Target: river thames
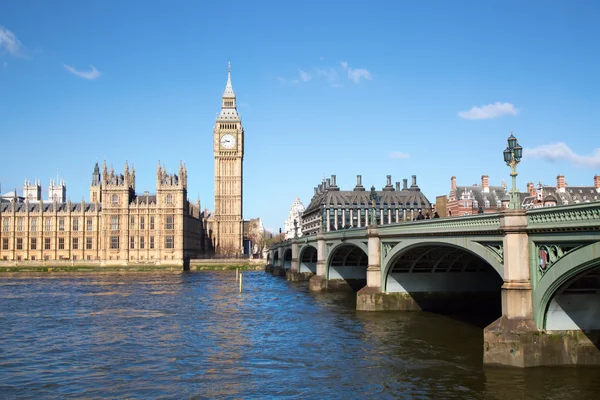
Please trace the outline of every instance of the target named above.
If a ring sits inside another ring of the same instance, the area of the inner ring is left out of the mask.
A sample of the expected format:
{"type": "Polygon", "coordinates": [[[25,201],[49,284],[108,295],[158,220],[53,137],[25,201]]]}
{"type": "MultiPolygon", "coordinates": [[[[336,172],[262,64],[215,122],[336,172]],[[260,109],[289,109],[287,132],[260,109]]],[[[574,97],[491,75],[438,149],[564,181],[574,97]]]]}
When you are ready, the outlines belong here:
{"type": "Polygon", "coordinates": [[[482,366],[482,327],[456,319],[428,313],[371,313],[355,311],[355,293],[310,293],[306,284],[291,283],[262,272],[244,272],[244,291],[239,294],[233,271],[203,272],[186,273],[72,274],[0,274],[0,323],[2,335],[0,343],[0,399],[20,398],[293,398],[330,399],[355,398],[410,399],[592,399],[600,393],[600,368],[591,367],[515,369],[482,366]]]}

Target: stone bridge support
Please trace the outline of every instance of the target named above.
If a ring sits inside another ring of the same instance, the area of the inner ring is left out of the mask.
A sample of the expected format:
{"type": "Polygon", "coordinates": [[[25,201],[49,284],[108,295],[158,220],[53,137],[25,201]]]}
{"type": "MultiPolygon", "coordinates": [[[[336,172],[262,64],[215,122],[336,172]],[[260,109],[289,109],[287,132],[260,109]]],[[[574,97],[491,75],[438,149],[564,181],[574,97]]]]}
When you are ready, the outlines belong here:
{"type": "Polygon", "coordinates": [[[296,282],[303,281],[307,281],[312,275],[312,273],[300,272],[299,247],[297,238],[293,240],[291,250],[292,248],[292,253],[291,268],[286,273],[286,280],[296,282]]]}
{"type": "Polygon", "coordinates": [[[296,272],[298,272],[299,268],[298,267],[298,244],[297,239],[294,239],[291,246],[292,255],[291,264],[291,271],[296,272]]]}
{"type": "Polygon", "coordinates": [[[277,254],[277,258],[278,259],[274,260],[272,274],[278,276],[285,276],[284,256],[285,250],[285,248],[281,243],[277,249],[276,250],[277,254]]]}
{"type": "Polygon", "coordinates": [[[527,225],[527,218],[524,210],[506,210],[501,219],[500,226],[504,234],[503,240],[504,274],[504,283],[501,290],[502,302],[502,316],[484,329],[484,363],[524,367],[539,365],[541,347],[539,341],[540,335],[533,319],[533,301],[530,274],[530,262],[529,241],[526,229],[527,225]]]}
{"type": "Polygon", "coordinates": [[[384,300],[385,295],[382,291],[381,258],[381,247],[377,226],[372,226],[367,228],[368,246],[368,257],[367,280],[367,285],[357,293],[357,310],[370,311],[374,311],[378,309],[377,303],[381,304],[384,300]]]}
{"type": "Polygon", "coordinates": [[[327,289],[326,262],[326,256],[325,239],[323,234],[319,233],[317,236],[317,256],[316,275],[310,278],[309,285],[309,290],[314,291],[319,291],[327,289]]]}
{"type": "Polygon", "coordinates": [[[269,249],[268,252],[268,256],[267,263],[265,266],[265,272],[268,272],[272,273],[273,271],[273,261],[274,251],[273,249],[269,249]]]}

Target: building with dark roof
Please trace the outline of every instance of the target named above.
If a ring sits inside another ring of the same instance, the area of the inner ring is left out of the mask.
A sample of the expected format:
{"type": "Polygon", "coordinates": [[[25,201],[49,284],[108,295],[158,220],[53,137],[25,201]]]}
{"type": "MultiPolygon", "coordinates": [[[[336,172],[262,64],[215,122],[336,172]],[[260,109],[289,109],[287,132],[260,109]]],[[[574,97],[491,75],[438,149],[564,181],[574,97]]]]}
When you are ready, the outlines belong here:
{"type": "Polygon", "coordinates": [[[600,176],[594,175],[592,186],[569,186],[565,179],[564,175],[557,175],[556,186],[545,185],[539,181],[537,186],[532,182],[527,183],[527,193],[523,200],[523,207],[527,209],[561,205],[566,205],[598,201],[600,200],[600,176]]]}
{"type": "Polygon", "coordinates": [[[509,202],[509,196],[504,182],[499,186],[489,186],[489,175],[482,175],[481,180],[481,185],[476,184],[469,186],[458,186],[455,175],[451,177],[451,186],[447,203],[447,211],[446,215],[458,216],[475,214],[481,212],[496,212],[506,208],[509,202]]]}
{"type": "Polygon", "coordinates": [[[431,212],[431,203],[421,191],[417,184],[416,174],[412,176],[412,183],[409,188],[404,178],[402,188],[399,181],[393,186],[391,180],[391,175],[388,175],[386,185],[378,192],[373,186],[369,192],[362,185],[362,177],[358,174],[356,185],[353,190],[342,191],[336,184],[336,176],[333,175],[314,188],[314,194],[309,204],[302,214],[301,229],[303,235],[315,234],[322,231],[326,232],[334,230],[368,226],[370,222],[369,214],[372,207],[371,196],[376,196],[375,205],[377,224],[391,224],[415,219],[421,210],[423,215],[431,212]]]}
{"type": "MultiPolygon", "coordinates": [[[[456,176],[451,176],[451,187],[448,195],[446,215],[459,216],[483,212],[498,212],[508,207],[509,201],[509,190],[504,182],[499,186],[490,186],[488,175],[481,175],[481,185],[461,186],[456,185],[456,176]]],[[[600,200],[600,176],[596,175],[591,186],[568,186],[563,175],[557,175],[556,186],[545,185],[540,182],[537,186],[532,182],[527,183],[527,191],[519,193],[521,207],[525,209],[582,203],[600,200]]]]}

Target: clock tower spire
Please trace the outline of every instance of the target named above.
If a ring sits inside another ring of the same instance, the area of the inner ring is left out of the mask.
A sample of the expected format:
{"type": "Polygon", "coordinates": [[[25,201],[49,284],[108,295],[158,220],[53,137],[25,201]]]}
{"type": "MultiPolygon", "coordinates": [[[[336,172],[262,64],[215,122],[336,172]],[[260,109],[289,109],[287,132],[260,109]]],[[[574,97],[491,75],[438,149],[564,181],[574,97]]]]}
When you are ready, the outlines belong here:
{"type": "Polygon", "coordinates": [[[213,132],[213,145],[215,161],[215,207],[213,231],[214,235],[214,246],[218,255],[233,257],[240,257],[243,253],[243,219],[242,215],[243,199],[243,166],[244,144],[244,131],[240,117],[237,112],[236,97],[231,81],[231,67],[229,63],[228,68],[228,77],[225,89],[222,96],[222,105],[220,113],[217,117],[213,132]]]}

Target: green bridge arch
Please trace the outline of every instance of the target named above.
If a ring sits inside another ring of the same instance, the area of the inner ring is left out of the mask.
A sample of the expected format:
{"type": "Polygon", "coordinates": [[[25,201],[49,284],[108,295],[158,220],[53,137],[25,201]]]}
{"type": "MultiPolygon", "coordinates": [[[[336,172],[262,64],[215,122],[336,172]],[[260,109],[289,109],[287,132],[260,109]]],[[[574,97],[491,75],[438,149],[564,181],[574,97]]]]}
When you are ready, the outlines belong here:
{"type": "Polygon", "coordinates": [[[475,240],[447,237],[449,238],[419,238],[403,239],[390,250],[382,259],[381,287],[383,291],[387,291],[387,280],[390,268],[392,267],[396,258],[411,249],[423,246],[444,246],[456,248],[463,250],[477,256],[491,265],[493,269],[497,272],[502,279],[504,279],[504,266],[496,254],[475,240]]]}
{"type": "Polygon", "coordinates": [[[326,269],[326,279],[329,279],[329,275],[331,264],[333,260],[333,256],[339,249],[343,247],[352,246],[358,248],[363,251],[368,258],[368,242],[355,239],[347,239],[341,240],[327,241],[326,247],[328,246],[325,269],[326,269]]]}
{"type": "Polygon", "coordinates": [[[535,287],[533,295],[534,320],[538,328],[542,329],[546,329],[546,317],[548,308],[553,297],[560,289],[572,279],[580,275],[590,269],[600,264],[600,241],[580,248],[566,255],[555,263],[542,277],[535,287]]]}

